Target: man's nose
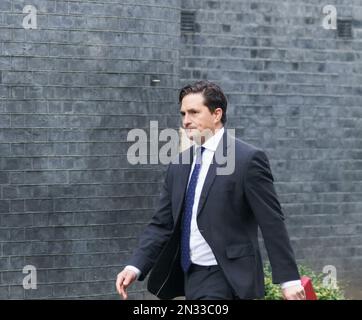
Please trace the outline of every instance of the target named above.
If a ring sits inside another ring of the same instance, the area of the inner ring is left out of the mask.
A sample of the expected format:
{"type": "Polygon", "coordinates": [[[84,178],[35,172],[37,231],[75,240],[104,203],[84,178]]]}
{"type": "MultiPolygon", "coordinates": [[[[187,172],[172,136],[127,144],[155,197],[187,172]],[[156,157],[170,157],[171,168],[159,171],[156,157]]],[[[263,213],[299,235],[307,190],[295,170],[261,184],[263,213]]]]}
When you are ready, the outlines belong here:
{"type": "Polygon", "coordinates": [[[188,116],[187,115],[186,113],[183,118],[183,124],[184,128],[188,128],[186,127],[189,126],[191,122],[190,121],[188,116]]]}

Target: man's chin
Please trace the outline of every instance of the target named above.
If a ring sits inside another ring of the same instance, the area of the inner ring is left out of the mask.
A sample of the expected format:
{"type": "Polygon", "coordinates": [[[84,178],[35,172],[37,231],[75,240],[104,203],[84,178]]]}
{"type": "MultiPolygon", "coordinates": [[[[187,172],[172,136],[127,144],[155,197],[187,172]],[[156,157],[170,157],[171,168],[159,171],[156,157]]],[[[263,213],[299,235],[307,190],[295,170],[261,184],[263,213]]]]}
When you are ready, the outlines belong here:
{"type": "Polygon", "coordinates": [[[186,129],[185,131],[187,138],[193,141],[195,137],[196,134],[197,136],[197,132],[195,132],[195,129],[186,129]]]}
{"type": "Polygon", "coordinates": [[[199,145],[203,143],[205,139],[197,130],[196,131],[188,133],[187,134],[188,139],[193,143],[195,143],[199,145]]]}
{"type": "Polygon", "coordinates": [[[213,135],[212,131],[210,130],[199,131],[198,129],[187,129],[185,130],[187,138],[191,141],[197,144],[201,144],[205,142],[209,138],[213,135]]]}

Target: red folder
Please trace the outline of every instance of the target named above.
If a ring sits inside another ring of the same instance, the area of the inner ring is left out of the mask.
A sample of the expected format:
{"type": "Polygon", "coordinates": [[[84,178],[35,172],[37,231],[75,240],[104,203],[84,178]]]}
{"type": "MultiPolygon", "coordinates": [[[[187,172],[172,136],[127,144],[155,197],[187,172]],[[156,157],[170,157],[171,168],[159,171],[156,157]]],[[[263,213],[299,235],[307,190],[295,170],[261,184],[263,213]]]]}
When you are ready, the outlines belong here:
{"type": "Polygon", "coordinates": [[[311,278],[310,278],[306,276],[302,276],[301,278],[301,282],[303,287],[305,291],[306,296],[306,300],[317,300],[317,296],[314,290],[312,283],[311,278]]]}

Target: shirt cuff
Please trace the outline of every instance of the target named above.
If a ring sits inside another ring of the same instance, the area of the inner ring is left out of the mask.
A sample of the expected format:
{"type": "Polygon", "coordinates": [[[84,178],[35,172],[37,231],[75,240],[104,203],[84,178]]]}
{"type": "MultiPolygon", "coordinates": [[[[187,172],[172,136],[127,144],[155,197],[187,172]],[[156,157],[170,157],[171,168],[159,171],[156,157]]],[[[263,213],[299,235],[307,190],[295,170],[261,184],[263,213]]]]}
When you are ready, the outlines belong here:
{"type": "Polygon", "coordinates": [[[301,280],[292,280],[294,281],[289,281],[282,283],[281,284],[281,288],[284,289],[288,287],[300,285],[301,287],[302,283],[301,285],[301,280]]]}
{"type": "Polygon", "coordinates": [[[136,279],[138,279],[141,274],[141,271],[137,268],[133,266],[129,265],[128,264],[125,268],[125,270],[129,270],[135,272],[136,274],[136,279]]]}

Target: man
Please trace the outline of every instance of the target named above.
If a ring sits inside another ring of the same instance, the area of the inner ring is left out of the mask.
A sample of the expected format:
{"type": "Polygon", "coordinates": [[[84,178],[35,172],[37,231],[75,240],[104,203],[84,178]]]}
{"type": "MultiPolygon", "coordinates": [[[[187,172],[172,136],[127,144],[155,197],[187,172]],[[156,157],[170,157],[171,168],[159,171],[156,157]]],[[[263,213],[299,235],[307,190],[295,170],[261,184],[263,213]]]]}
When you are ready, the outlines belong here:
{"type": "Polygon", "coordinates": [[[284,299],[304,300],[305,296],[285,225],[282,211],[275,192],[272,176],[267,157],[261,150],[234,138],[230,138],[224,129],[226,118],[227,100],[221,89],[215,84],[205,81],[201,81],[181,89],[179,99],[183,126],[189,139],[194,141],[195,145],[180,155],[178,164],[171,163],[168,168],[161,195],[159,207],[140,239],[140,244],[125,269],[118,274],[116,284],[117,292],[127,300],[127,287],[137,279],[142,281],[152,268],[148,284],[148,290],[160,298],[168,299],[184,295],[188,300],[210,299],[249,299],[262,298],[264,294],[264,280],[263,267],[258,242],[258,225],[261,229],[272,268],[273,282],[281,284],[284,299]],[[226,154],[234,148],[233,158],[228,157],[227,162],[234,162],[234,170],[229,174],[216,174],[225,165],[216,161],[218,153],[226,154]],[[187,155],[191,156],[193,162],[185,163],[180,159],[187,159],[187,155]]]}

